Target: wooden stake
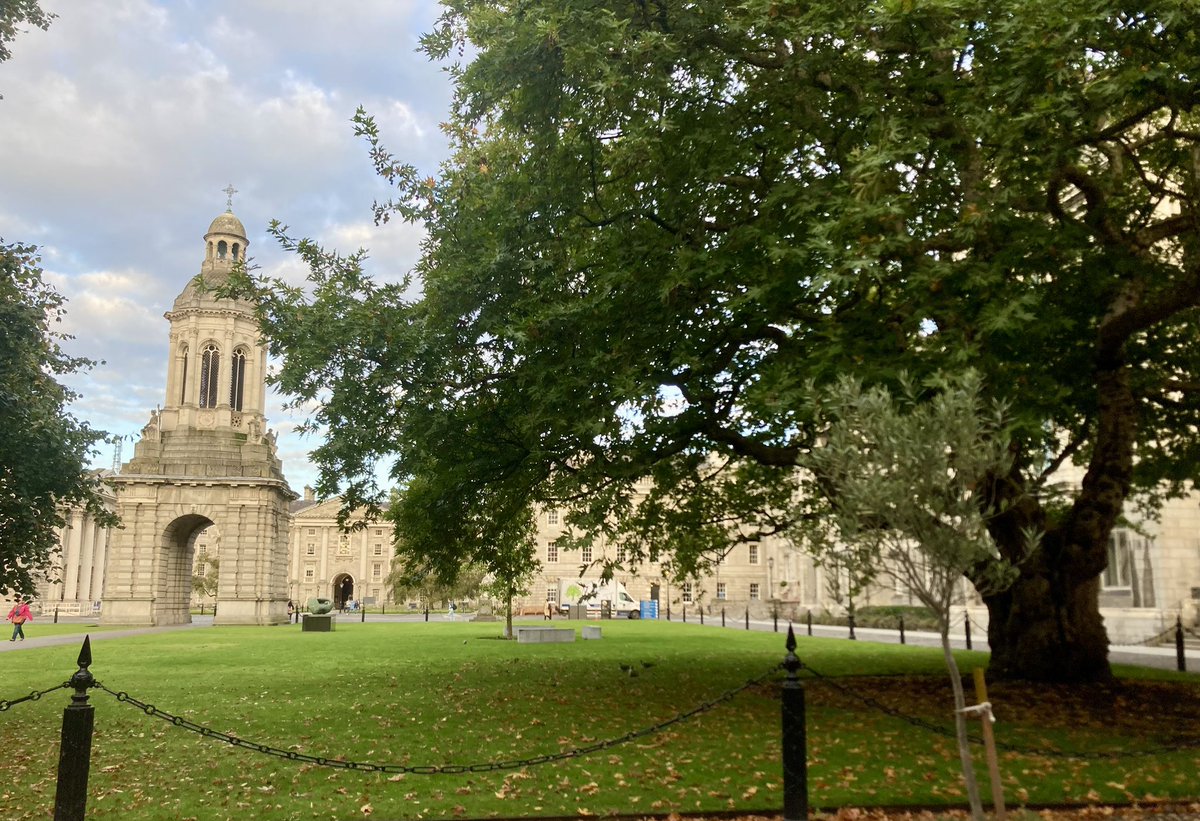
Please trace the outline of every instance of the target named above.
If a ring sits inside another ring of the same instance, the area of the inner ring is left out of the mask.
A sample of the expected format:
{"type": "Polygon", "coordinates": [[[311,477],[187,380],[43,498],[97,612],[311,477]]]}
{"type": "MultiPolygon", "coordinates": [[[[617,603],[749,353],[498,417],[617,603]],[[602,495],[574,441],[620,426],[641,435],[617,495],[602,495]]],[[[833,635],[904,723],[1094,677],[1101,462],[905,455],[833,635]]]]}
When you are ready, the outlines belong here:
{"type": "MultiPolygon", "coordinates": [[[[997,754],[992,726],[992,718],[990,710],[981,715],[982,733],[984,741],[991,785],[995,817],[999,821],[1004,821],[1006,817],[1002,782],[1001,784],[997,754]]],[[[975,667],[973,673],[977,704],[983,704],[988,701],[985,676],[983,668],[975,667]]]]}

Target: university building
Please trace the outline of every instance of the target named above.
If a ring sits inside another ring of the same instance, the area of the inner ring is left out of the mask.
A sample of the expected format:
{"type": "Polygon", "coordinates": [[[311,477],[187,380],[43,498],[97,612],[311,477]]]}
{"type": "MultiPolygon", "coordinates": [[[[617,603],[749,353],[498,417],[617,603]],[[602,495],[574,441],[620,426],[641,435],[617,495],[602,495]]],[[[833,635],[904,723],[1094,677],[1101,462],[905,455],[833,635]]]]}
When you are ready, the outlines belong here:
{"type": "MultiPolygon", "coordinates": [[[[245,229],[230,209],[212,221],[200,249],[200,274],[189,279],[166,314],[168,367],[162,406],[151,409],[131,460],[109,477],[111,505],[125,526],[107,531],[83,511],[68,511],[59,535],[60,550],[34,604],[43,614],[96,615],[106,624],[149,625],[187,623],[192,607],[216,607],[218,624],[278,624],[287,621],[287,601],[302,603],[313,597],[397,606],[386,584],[395,550],[389,524],[378,521],[345,533],[337,526],[338,500],[316,500],[308,488],[301,499],[288,487],[266,417],[266,354],[251,304],[215,295],[249,247],[245,229]],[[217,558],[215,597],[192,592],[193,574],[205,571],[207,557],[217,558]]],[[[1200,495],[1168,500],[1160,517],[1117,529],[1110,542],[1109,566],[1100,580],[1100,604],[1113,642],[1137,642],[1164,631],[1181,615],[1186,625],[1196,624],[1200,595],[1200,495]]],[[[798,617],[806,610],[838,609],[846,604],[835,578],[781,538],[736,545],[709,573],[679,582],[655,563],[615,573],[635,600],[657,600],[661,609],[731,615],[798,617]]],[[[557,605],[561,581],[580,578],[597,579],[602,561],[624,562],[616,546],[601,540],[579,550],[565,549],[563,512],[549,507],[537,513],[536,548],[542,567],[518,609],[539,614],[547,601],[557,605]]],[[[859,606],[915,603],[901,585],[879,585],[854,602],[859,606]]],[[[987,614],[964,581],[963,602],[982,623],[987,614]]]]}

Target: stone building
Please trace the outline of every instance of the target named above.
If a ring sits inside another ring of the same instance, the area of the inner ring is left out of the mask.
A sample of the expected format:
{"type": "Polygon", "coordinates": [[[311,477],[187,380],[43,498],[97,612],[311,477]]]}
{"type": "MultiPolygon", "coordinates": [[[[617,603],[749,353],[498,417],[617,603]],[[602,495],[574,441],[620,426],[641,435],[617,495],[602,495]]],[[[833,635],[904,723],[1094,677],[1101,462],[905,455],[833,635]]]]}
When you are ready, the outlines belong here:
{"type": "MultiPolygon", "coordinates": [[[[338,499],[318,502],[309,490],[301,500],[288,488],[265,415],[266,352],[249,302],[218,298],[215,292],[246,253],[248,242],[242,223],[228,210],[213,220],[205,236],[199,275],[189,280],[165,317],[170,322],[164,403],[151,411],[132,458],[111,480],[113,505],[125,524],[120,530],[103,530],[83,511],[69,511],[60,535],[61,549],[35,603],[44,612],[95,614],[108,624],[173,624],[190,620],[189,606],[216,605],[221,624],[275,624],[287,620],[286,601],[303,602],[315,596],[393,605],[386,584],[395,552],[389,523],[374,523],[345,534],[337,526],[338,499]],[[199,557],[213,555],[220,559],[216,598],[193,597],[191,579],[199,557]]],[[[1109,567],[1100,580],[1100,603],[1111,640],[1135,643],[1165,630],[1178,616],[1195,625],[1200,604],[1200,493],[1168,501],[1159,516],[1116,529],[1110,542],[1109,567]]],[[[750,612],[761,618],[777,608],[783,616],[844,606],[833,577],[783,540],[774,538],[737,546],[710,572],[678,584],[656,563],[615,574],[636,600],[657,599],[661,610],[703,607],[709,614],[750,612]]],[[[565,530],[561,511],[546,508],[537,513],[536,546],[542,568],[518,608],[539,613],[547,601],[557,603],[560,580],[598,577],[597,563],[622,557],[602,539],[585,549],[568,551],[561,544],[565,530]]],[[[876,586],[856,602],[859,606],[915,603],[901,584],[876,586]]],[[[987,616],[964,582],[964,601],[981,623],[987,616]]]]}
{"type": "MultiPolygon", "coordinates": [[[[301,604],[314,597],[331,598],[339,608],[351,598],[369,606],[391,604],[391,595],[385,584],[395,551],[390,523],[373,522],[360,529],[345,532],[337,524],[340,499],[317,501],[311,488],[305,488],[304,498],[292,503],[292,523],[289,547],[288,576],[289,598],[301,604]]],[[[352,517],[352,522],[362,522],[363,516],[361,512],[352,517]]]]}
{"type": "MultiPolygon", "coordinates": [[[[107,553],[111,529],[100,526],[89,512],[81,508],[74,508],[65,512],[65,524],[56,530],[59,547],[44,581],[39,585],[35,602],[43,613],[57,612],[63,615],[84,616],[96,614],[101,609],[107,565],[107,553]]],[[[105,493],[105,504],[111,511],[117,503],[113,493],[105,493]]]]}
{"type": "Polygon", "coordinates": [[[220,578],[217,599],[218,624],[269,624],[286,622],[288,505],[296,497],[285,481],[275,447],[275,435],[265,427],[266,355],[251,302],[217,295],[248,248],[245,229],[230,209],[213,220],[205,236],[200,273],[189,280],[165,317],[170,323],[165,404],[152,410],[135,448],[134,456],[111,481],[123,527],[110,533],[101,621],[106,624],[173,624],[189,622],[193,567],[198,535],[215,526],[220,535],[220,578]]]}

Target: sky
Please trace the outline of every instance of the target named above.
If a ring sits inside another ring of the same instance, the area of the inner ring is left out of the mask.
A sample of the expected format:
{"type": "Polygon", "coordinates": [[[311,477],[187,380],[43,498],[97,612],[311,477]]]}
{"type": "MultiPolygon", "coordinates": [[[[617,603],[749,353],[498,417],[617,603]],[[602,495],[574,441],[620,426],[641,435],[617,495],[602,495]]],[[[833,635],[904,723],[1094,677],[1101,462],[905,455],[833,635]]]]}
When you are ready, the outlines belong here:
{"type": "MultiPolygon", "coordinates": [[[[111,433],[131,437],[142,428],[154,406],[164,404],[169,324],[162,315],[201,265],[208,223],[226,209],[226,185],[235,187],[231,208],[248,230],[250,261],[266,273],[302,283],[304,266],[265,234],[272,218],[285,223],[294,237],[309,237],[341,252],[369,249],[368,271],[381,280],[400,280],[416,261],[422,230],[396,221],[375,227],[371,204],[390,197],[390,188],[373,173],[365,141],[354,136],[351,118],[359,104],[376,117],[385,146],[399,159],[433,175],[447,148],[438,124],[447,118],[452,89],[443,68],[417,51],[419,34],[430,30],[440,10],[433,0],[41,0],[42,9],[58,15],[46,32],[29,27],[10,44],[12,56],[0,69],[0,241],[39,245],[45,277],[67,300],[68,352],[104,362],[66,381],[82,395],[72,408],[75,416],[111,433]]],[[[320,442],[295,434],[303,416],[283,411],[284,397],[268,392],[268,425],[277,431],[285,475],[295,491],[316,481],[307,453],[320,442]]],[[[97,467],[112,467],[114,450],[107,446],[93,461],[97,467]]],[[[122,462],[133,456],[133,442],[124,441],[122,462]]]]}

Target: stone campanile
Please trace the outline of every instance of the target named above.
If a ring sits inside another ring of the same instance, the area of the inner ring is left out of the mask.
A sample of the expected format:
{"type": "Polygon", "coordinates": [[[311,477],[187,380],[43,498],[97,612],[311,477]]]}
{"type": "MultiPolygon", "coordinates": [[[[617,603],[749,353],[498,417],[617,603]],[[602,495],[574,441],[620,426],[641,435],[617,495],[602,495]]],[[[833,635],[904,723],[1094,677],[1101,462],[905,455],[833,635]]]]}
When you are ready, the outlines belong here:
{"type": "Polygon", "coordinates": [[[213,220],[204,236],[204,254],[199,273],[189,280],[164,317],[170,322],[166,392],[163,407],[152,410],[130,461],[113,480],[123,527],[113,533],[101,622],[112,624],[175,624],[188,622],[195,535],[213,526],[220,543],[216,623],[221,624],[269,624],[286,622],[289,502],[297,496],[288,487],[264,413],[266,397],[266,352],[250,302],[219,297],[217,292],[245,257],[248,244],[245,228],[232,211],[231,207],[213,220]]]}

